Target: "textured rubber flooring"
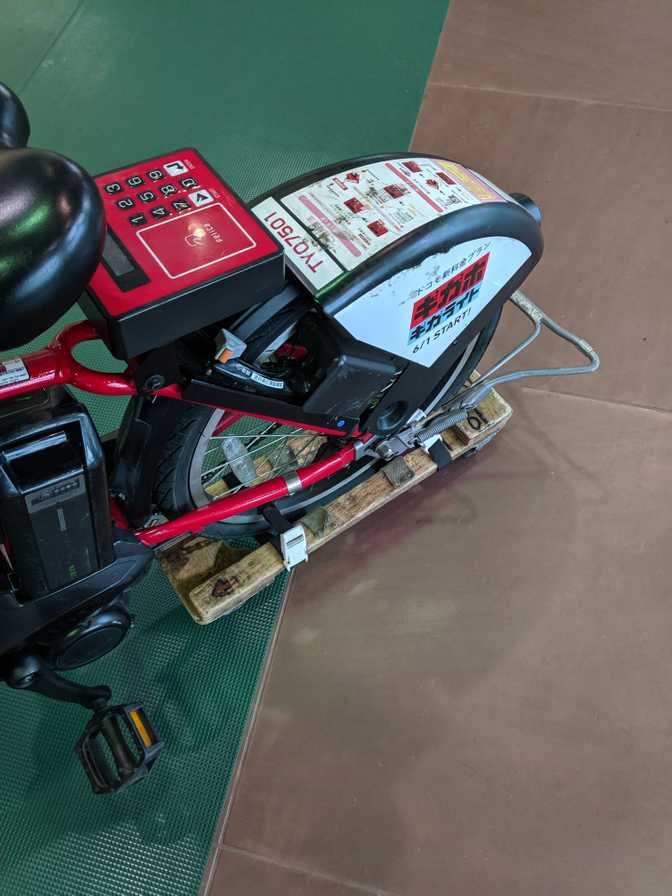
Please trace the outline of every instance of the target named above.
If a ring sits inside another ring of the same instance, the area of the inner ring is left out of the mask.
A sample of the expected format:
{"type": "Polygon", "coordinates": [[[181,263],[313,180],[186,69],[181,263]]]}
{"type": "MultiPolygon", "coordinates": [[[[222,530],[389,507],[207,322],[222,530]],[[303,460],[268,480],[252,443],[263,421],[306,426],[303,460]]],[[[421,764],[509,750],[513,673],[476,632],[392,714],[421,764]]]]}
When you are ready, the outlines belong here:
{"type": "MultiPolygon", "coordinates": [[[[32,143],[70,155],[94,173],[184,145],[195,145],[246,199],[284,179],[342,157],[407,148],[447,4],[444,0],[426,0],[419,9],[402,0],[344,1],[330,7],[302,0],[287,3],[203,0],[197,5],[175,0],[53,0],[25,0],[20,4],[2,4],[3,24],[0,34],[0,76],[21,94],[32,121],[32,143]]],[[[148,780],[114,797],[93,797],[71,750],[88,714],[76,707],[60,706],[33,695],[0,690],[0,893],[4,896],[159,896],[196,895],[267,650],[282,602],[283,578],[232,616],[204,629],[193,624],[157,568],[134,592],[135,629],[119,649],[86,670],[86,681],[112,683],[115,701],[142,699],[168,747],[148,780]]],[[[114,430],[123,410],[124,400],[86,398],[100,431],[114,430]]],[[[119,365],[97,344],[83,346],[76,356],[86,364],[113,369],[119,365]]],[[[57,325],[30,347],[45,342],[57,325]]]]}
{"type": "Polygon", "coordinates": [[[112,681],[116,701],[143,697],[151,719],[168,745],[148,779],[113,796],[93,796],[72,747],[88,715],[85,710],[49,702],[36,695],[1,691],[0,780],[2,799],[0,814],[0,892],[5,896],[112,894],[135,896],[196,894],[219,814],[284,593],[285,575],[256,597],[243,610],[207,628],[192,623],[157,567],[135,591],[136,625],[120,648],[91,666],[79,677],[91,684],[112,681]]]}

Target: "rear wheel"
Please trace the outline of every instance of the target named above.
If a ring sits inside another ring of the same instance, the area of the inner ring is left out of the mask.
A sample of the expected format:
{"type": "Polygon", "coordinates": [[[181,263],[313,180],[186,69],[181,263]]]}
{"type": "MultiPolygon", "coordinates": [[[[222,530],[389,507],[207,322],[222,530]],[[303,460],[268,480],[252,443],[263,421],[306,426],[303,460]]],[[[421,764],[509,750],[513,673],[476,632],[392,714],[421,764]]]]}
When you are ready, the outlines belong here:
{"type": "MultiPolygon", "coordinates": [[[[328,447],[329,437],[297,427],[201,406],[185,406],[185,411],[175,431],[164,447],[157,465],[153,490],[156,505],[167,518],[174,518],[219,498],[231,496],[242,489],[290,472],[313,462],[328,447]]],[[[297,518],[312,505],[333,499],[365,479],[378,469],[382,462],[372,457],[364,457],[339,473],[306,490],[278,501],[276,506],[290,519],[297,518]]],[[[479,334],[468,344],[439,387],[427,399],[422,408],[427,414],[446,406],[472,374],[488,346],[499,320],[498,311],[479,334]]],[[[207,534],[223,537],[239,534],[256,534],[269,528],[260,510],[252,510],[208,527],[207,534]]]]}
{"type": "MultiPolygon", "coordinates": [[[[178,428],[165,446],[157,466],[154,493],[155,502],[162,513],[171,518],[207,504],[215,499],[231,496],[244,488],[259,484],[278,475],[285,475],[312,462],[328,442],[328,437],[295,427],[247,416],[239,416],[202,406],[192,406],[185,413],[178,428]]],[[[295,495],[276,502],[280,510],[290,519],[298,516],[314,503],[333,498],[352,487],[371,473],[376,462],[373,458],[363,458],[343,471],[295,495]]],[[[269,527],[259,510],[252,510],[208,527],[207,534],[223,537],[239,534],[255,534],[269,527]]]]}

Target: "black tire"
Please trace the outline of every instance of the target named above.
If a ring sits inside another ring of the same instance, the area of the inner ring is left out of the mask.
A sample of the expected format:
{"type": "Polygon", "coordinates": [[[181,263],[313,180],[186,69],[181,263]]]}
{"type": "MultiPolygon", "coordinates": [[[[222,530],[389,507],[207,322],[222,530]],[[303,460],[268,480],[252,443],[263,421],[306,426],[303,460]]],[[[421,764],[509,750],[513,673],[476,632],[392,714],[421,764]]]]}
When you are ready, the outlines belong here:
{"type": "Polygon", "coordinates": [[[188,484],[190,467],[196,446],[213,412],[212,408],[200,405],[185,405],[185,410],[173,434],[166,443],[160,455],[156,468],[153,491],[154,501],[159,510],[169,519],[194,509],[196,505],[190,496],[188,484]]]}
{"type": "MultiPolygon", "coordinates": [[[[450,405],[450,401],[469,379],[481,361],[490,343],[501,318],[502,309],[499,308],[480,332],[471,352],[461,368],[453,386],[447,390],[446,394],[442,396],[439,407],[450,405]]],[[[437,390],[428,396],[424,408],[431,402],[437,390]]],[[[450,378],[453,372],[452,368],[447,374],[446,379],[450,378]]]]}

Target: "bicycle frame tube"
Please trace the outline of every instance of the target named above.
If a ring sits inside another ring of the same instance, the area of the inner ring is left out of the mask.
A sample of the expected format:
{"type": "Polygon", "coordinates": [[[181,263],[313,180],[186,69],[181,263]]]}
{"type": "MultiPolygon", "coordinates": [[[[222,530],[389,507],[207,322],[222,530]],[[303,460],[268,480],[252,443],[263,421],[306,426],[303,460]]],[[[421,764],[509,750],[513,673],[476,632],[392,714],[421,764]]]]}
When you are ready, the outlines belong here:
{"type": "Polygon", "coordinates": [[[24,363],[30,378],[0,387],[0,401],[56,385],[67,384],[75,386],[93,394],[110,395],[134,395],[137,391],[128,370],[122,373],[102,372],[94,371],[82,365],[72,357],[72,350],[82,342],[100,339],[95,329],[89,322],[80,322],[64,328],[46,347],[19,359],[24,363]]]}
{"type": "MultiPolygon", "coordinates": [[[[357,438],[360,432],[351,433],[352,443],[337,450],[328,458],[311,464],[294,472],[291,479],[279,476],[261,484],[243,489],[234,495],[218,499],[203,507],[161,524],[134,531],[134,535],[145,545],[154,547],[183,534],[200,532],[208,525],[285,497],[315,484],[348,466],[357,456],[357,438]]],[[[93,371],[73,359],[72,352],[82,342],[100,339],[98,333],[90,323],[84,321],[66,327],[44,348],[21,358],[29,375],[28,379],[0,387],[0,401],[59,385],[71,385],[92,394],[133,396],[138,393],[130,367],[121,373],[93,371]]],[[[300,427],[308,431],[343,437],[340,431],[311,426],[301,423],[251,413],[247,416],[300,427]]],[[[171,385],[155,391],[155,395],[183,401],[179,385],[171,385]]],[[[128,529],[121,506],[112,498],[111,511],[114,523],[128,529]]],[[[221,430],[246,412],[222,408],[226,412],[220,424],[221,430]]],[[[363,436],[360,443],[367,441],[370,436],[363,436]]]]}
{"type": "Polygon", "coordinates": [[[244,489],[234,495],[215,500],[205,506],[162,524],[134,531],[135,536],[144,544],[150,547],[154,547],[183,534],[200,532],[206,526],[274,501],[311,486],[348,466],[357,457],[357,448],[355,444],[341,448],[325,460],[319,461],[297,470],[292,475],[297,478],[293,484],[284,476],[278,476],[259,485],[244,489]]]}

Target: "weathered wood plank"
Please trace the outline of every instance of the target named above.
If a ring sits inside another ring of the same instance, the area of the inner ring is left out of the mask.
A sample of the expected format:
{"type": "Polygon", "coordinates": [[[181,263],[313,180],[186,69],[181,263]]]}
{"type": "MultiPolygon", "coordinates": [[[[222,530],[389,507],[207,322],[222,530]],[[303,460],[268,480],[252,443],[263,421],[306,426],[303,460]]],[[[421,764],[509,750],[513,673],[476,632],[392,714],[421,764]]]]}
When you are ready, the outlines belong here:
{"type": "MultiPolygon", "coordinates": [[[[282,557],[273,545],[267,544],[248,552],[231,548],[225,542],[194,536],[186,539],[159,557],[162,566],[190,614],[198,624],[207,624],[234,610],[273,581],[284,569],[282,557]]],[[[390,480],[399,481],[399,477],[387,477],[382,470],[340,497],[310,511],[303,521],[309,553],[313,552],[363,519],[436,472],[437,466],[423,450],[417,449],[405,455],[404,460],[411,475],[395,486],[390,480]]],[[[466,420],[441,435],[452,457],[456,459],[491,437],[505,425],[512,413],[511,407],[493,390],[466,420]]]]}
{"type": "Polygon", "coordinates": [[[233,611],[268,585],[284,570],[282,558],[274,546],[268,543],[248,553],[240,559],[216,572],[189,592],[185,604],[195,621],[201,624],[206,624],[233,611]]]}

